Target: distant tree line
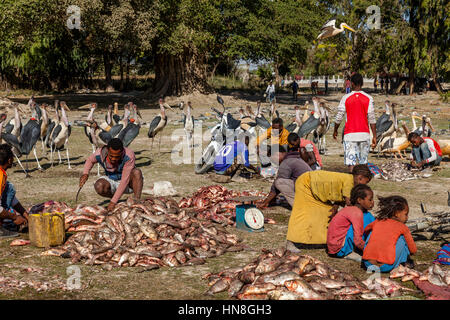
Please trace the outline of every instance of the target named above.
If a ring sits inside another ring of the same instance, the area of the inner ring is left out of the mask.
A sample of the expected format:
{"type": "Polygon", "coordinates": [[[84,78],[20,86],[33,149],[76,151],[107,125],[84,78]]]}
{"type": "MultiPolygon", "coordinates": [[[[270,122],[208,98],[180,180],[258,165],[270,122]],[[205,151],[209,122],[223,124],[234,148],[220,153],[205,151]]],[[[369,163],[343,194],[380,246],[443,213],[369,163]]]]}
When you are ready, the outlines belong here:
{"type": "Polygon", "coordinates": [[[196,91],[209,93],[208,77],[242,59],[255,62],[263,60],[271,61],[277,81],[286,72],[308,70],[312,73],[327,75],[356,71],[368,74],[385,73],[407,73],[411,93],[414,88],[414,79],[419,75],[428,75],[436,81],[440,77],[448,79],[450,74],[449,49],[450,22],[447,18],[450,11],[450,3],[444,0],[283,0],[34,0],[3,0],[0,4],[0,83],[11,88],[29,88],[39,90],[63,90],[88,86],[95,74],[104,77],[104,88],[111,88],[114,76],[120,76],[120,89],[126,89],[131,72],[154,75],[153,86],[144,93],[149,97],[164,95],[179,95],[196,91]],[[315,40],[322,26],[328,19],[337,19],[336,27],[344,21],[358,31],[354,34],[345,33],[319,43],[315,40]],[[380,30],[368,30],[366,8],[374,4],[381,8],[382,25],[380,30]],[[69,17],[66,11],[71,4],[80,7],[81,29],[69,29],[66,23],[69,17]]]}

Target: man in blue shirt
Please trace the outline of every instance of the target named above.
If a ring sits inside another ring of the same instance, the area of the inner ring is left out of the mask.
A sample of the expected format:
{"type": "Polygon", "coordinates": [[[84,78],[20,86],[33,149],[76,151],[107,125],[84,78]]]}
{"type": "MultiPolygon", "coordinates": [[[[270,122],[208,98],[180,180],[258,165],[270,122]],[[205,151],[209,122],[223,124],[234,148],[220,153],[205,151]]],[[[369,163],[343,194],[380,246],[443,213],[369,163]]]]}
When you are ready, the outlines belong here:
{"type": "Polygon", "coordinates": [[[240,169],[242,169],[242,166],[257,171],[249,162],[249,150],[248,152],[249,137],[247,134],[245,137],[245,144],[240,141],[242,139],[239,139],[222,147],[217,154],[214,163],[214,169],[217,174],[232,176],[240,169]]]}

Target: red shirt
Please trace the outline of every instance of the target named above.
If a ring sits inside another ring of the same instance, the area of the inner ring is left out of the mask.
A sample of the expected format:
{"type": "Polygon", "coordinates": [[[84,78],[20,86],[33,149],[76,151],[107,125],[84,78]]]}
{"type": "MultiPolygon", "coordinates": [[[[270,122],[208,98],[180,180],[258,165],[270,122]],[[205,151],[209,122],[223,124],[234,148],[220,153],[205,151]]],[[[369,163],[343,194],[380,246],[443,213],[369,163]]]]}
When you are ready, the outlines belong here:
{"type": "Polygon", "coordinates": [[[375,260],[384,264],[392,264],[395,262],[396,254],[396,244],[400,236],[403,235],[405,239],[411,254],[417,253],[417,248],[412,237],[410,230],[404,223],[392,219],[380,220],[377,219],[365,228],[364,233],[368,233],[368,231],[373,230],[368,243],[364,250],[362,259],[367,260],[375,260]]]}
{"type": "Polygon", "coordinates": [[[300,140],[300,147],[306,148],[306,145],[311,144],[313,147],[313,151],[316,159],[320,166],[321,167],[323,167],[322,160],[319,152],[317,148],[313,142],[309,140],[302,138],[300,140]]]}
{"type": "Polygon", "coordinates": [[[328,253],[334,254],[340,251],[343,246],[345,241],[346,235],[350,227],[353,226],[354,232],[354,240],[355,246],[363,250],[365,243],[362,238],[363,232],[363,213],[358,207],[354,206],[347,206],[339,211],[336,215],[331,221],[328,227],[327,238],[328,253]]]}

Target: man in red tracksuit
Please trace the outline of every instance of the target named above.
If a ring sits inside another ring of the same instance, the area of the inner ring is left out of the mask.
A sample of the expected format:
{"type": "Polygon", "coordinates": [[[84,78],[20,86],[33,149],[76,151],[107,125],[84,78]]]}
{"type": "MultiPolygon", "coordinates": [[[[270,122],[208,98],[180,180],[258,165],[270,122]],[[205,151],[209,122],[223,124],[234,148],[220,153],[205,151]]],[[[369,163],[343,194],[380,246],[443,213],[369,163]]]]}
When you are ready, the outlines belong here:
{"type": "Polygon", "coordinates": [[[372,148],[376,147],[376,121],[373,103],[373,98],[365,92],[361,90],[363,83],[363,78],[359,73],[355,73],[351,78],[352,91],[344,96],[341,100],[336,114],[333,138],[337,141],[338,128],[346,113],[346,119],[343,142],[344,146],[344,151],[345,165],[349,166],[350,173],[357,163],[362,164],[367,164],[370,147],[370,139],[369,124],[373,135],[372,140],[372,148]]]}

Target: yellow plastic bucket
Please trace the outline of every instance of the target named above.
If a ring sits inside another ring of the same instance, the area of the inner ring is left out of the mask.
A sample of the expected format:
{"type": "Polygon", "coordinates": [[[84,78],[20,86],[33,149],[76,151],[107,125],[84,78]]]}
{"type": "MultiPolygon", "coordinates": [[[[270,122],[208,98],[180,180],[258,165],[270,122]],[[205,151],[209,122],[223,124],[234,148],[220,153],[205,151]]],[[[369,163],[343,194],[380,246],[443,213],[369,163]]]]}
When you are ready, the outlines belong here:
{"type": "Polygon", "coordinates": [[[44,248],[54,246],[58,246],[63,244],[65,240],[65,220],[64,213],[55,212],[53,213],[31,214],[29,217],[29,237],[32,245],[44,248]]]}

